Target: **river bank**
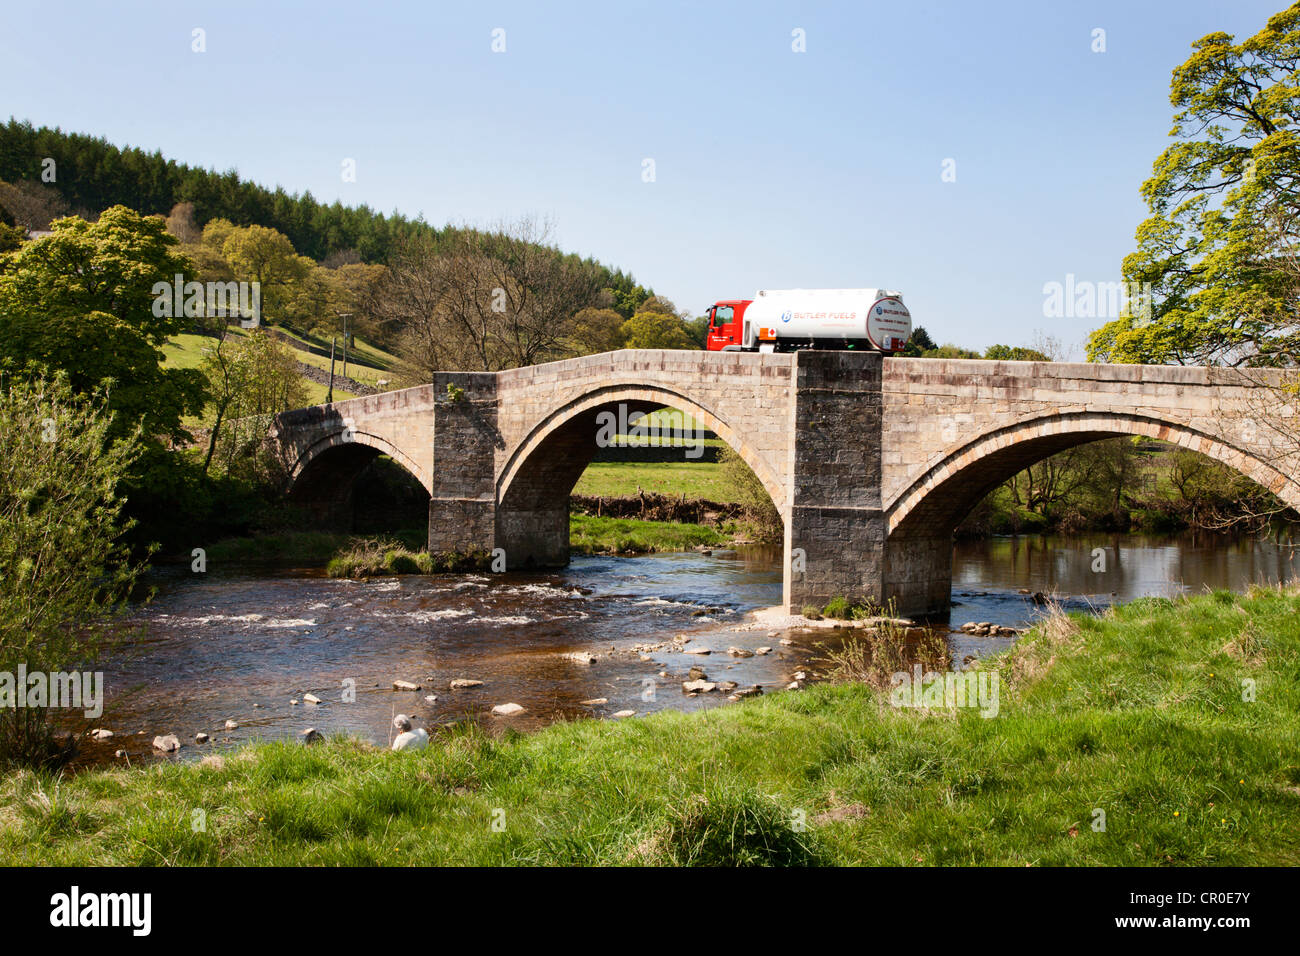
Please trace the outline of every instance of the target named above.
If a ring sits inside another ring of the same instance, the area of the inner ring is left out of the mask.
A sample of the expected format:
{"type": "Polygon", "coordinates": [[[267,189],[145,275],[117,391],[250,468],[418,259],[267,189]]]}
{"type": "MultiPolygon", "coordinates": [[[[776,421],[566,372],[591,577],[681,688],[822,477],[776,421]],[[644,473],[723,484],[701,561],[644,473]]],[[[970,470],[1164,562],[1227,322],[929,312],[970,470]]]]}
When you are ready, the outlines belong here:
{"type": "MultiPolygon", "coordinates": [[[[430,560],[425,552],[425,530],[417,528],[369,535],[316,531],[285,531],[217,541],[205,551],[205,561],[232,566],[268,565],[329,568],[332,575],[340,577],[431,573],[490,568],[490,555],[463,555],[463,562],[430,560]]],[[[730,520],[719,524],[574,513],[570,517],[570,551],[575,554],[636,555],[753,544],[756,531],[742,520],[730,520]]],[[[192,562],[192,556],[185,554],[170,556],[171,564],[192,562]]]]}
{"type": "Polygon", "coordinates": [[[371,864],[869,863],[911,865],[1294,865],[1300,861],[1300,684],[1300,594],[1296,589],[1256,588],[1244,596],[1224,592],[1173,601],[1140,600],[1098,617],[1080,615],[1041,622],[1006,653],[982,664],[1002,681],[998,710],[892,707],[888,693],[850,683],[777,693],[700,713],[558,723],[536,733],[493,738],[468,724],[440,730],[425,751],[395,754],[343,736],[319,745],[262,744],[194,763],[95,771],[60,780],[21,771],[0,782],[0,859],[12,864],[371,864]]]}

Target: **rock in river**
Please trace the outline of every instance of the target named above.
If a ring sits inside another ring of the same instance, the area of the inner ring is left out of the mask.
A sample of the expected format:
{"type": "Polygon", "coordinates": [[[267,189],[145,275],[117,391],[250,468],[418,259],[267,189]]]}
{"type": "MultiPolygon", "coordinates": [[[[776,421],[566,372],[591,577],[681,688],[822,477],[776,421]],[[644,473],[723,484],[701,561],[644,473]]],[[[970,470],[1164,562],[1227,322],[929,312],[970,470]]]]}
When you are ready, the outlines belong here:
{"type": "Polygon", "coordinates": [[[684,692],[689,693],[710,692],[716,690],[717,684],[703,680],[682,681],[682,688],[684,692]]]}
{"type": "Polygon", "coordinates": [[[451,689],[459,689],[479,687],[483,685],[483,681],[471,679],[453,679],[449,685],[451,689]]]}
{"type": "Polygon", "coordinates": [[[394,680],[392,684],[393,690],[398,691],[417,691],[421,689],[420,685],[415,683],[403,680],[394,680]]]}
{"type": "Polygon", "coordinates": [[[164,752],[175,752],[179,750],[181,746],[178,738],[173,734],[155,736],[153,740],[153,747],[164,752]]]}
{"type": "Polygon", "coordinates": [[[526,708],[514,702],[496,705],[492,709],[493,714],[500,716],[513,716],[524,712],[526,708]]]}

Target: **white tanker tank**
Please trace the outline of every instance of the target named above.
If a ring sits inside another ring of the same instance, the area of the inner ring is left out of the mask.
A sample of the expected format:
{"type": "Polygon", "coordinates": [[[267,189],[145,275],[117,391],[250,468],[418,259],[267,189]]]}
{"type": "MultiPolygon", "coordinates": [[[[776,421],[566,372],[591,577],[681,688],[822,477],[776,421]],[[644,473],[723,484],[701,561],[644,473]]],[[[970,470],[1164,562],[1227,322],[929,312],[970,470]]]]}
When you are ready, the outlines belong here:
{"type": "Polygon", "coordinates": [[[774,352],[813,348],[822,349],[871,349],[889,353],[901,351],[906,345],[912,331],[911,317],[899,291],[880,289],[797,289],[793,290],[759,290],[754,299],[718,302],[707,311],[710,321],[707,349],[774,352]]]}

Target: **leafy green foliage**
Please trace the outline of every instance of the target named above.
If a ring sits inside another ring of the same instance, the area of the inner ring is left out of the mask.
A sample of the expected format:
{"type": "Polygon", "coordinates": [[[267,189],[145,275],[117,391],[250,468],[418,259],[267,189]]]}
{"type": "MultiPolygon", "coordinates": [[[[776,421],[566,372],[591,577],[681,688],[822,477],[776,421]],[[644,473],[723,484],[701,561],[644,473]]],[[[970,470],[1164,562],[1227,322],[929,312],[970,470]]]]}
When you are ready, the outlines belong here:
{"type": "Polygon", "coordinates": [[[1014,347],[999,344],[995,344],[987,349],[983,357],[987,360],[1008,361],[1025,361],[1046,362],[1051,361],[1050,357],[1036,349],[1018,346],[1014,347]]]}
{"type": "Polygon", "coordinates": [[[191,370],[164,369],[161,345],[184,327],[185,316],[160,314],[154,308],[154,283],[172,284],[175,274],[187,272],[190,262],[176,251],[177,241],[166,233],[160,220],[143,217],[121,206],[109,209],[93,224],[76,217],[55,220],[53,235],[23,245],[5,258],[0,280],[0,356],[20,368],[32,362],[67,373],[73,389],[86,393],[111,382],[110,407],[117,414],[118,435],[143,422],[146,440],[160,436],[183,441],[182,417],[202,406],[202,378],[191,370]]]}
{"type": "Polygon", "coordinates": [[[262,441],[269,431],[271,419],[276,413],[307,405],[306,390],[292,350],[266,330],[257,328],[242,338],[224,337],[216,339],[202,365],[215,413],[210,435],[205,470],[216,460],[223,473],[266,482],[278,473],[261,452],[262,441]]]}
{"type": "Polygon", "coordinates": [[[1137,229],[1138,249],[1124,260],[1124,280],[1143,292],[1139,306],[1095,331],[1088,342],[1089,358],[1100,361],[1253,364],[1295,363],[1300,347],[1300,269],[1296,268],[1300,223],[1300,143],[1295,125],[1300,118],[1300,6],[1300,2],[1271,17],[1262,31],[1238,44],[1226,32],[1211,33],[1193,44],[1193,54],[1172,73],[1171,102],[1176,109],[1171,144],[1157,160],[1141,191],[1151,214],[1137,229]]]}
{"type": "Polygon", "coordinates": [[[780,514],[762,482],[740,455],[729,446],[723,446],[719,451],[718,463],[724,482],[731,491],[730,498],[744,506],[750,519],[754,524],[758,537],[762,540],[776,541],[780,539],[784,530],[784,524],[780,514]]]}
{"type": "Polygon", "coordinates": [[[632,349],[693,349],[698,348],[684,322],[677,315],[656,311],[644,311],[635,315],[622,326],[625,347],[632,349]]]}
{"type": "MultiPolygon", "coordinates": [[[[13,672],[21,662],[30,671],[64,670],[93,659],[108,625],[122,608],[141,568],[131,559],[121,537],[126,528],[120,484],[142,450],[136,433],[114,438],[110,405],[104,391],[78,396],[65,377],[10,372],[0,382],[0,582],[0,670],[13,672]]],[[[45,714],[21,713],[0,709],[0,758],[42,762],[51,753],[45,714]]]]}

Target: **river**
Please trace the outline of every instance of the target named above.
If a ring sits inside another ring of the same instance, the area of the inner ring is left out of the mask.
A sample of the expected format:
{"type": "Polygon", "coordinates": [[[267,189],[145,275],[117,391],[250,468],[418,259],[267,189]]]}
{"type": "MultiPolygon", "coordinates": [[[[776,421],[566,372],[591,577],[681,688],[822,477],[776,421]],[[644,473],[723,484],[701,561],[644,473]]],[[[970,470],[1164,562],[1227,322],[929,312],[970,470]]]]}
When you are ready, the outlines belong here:
{"type": "MultiPolygon", "coordinates": [[[[172,567],[151,574],[159,593],[131,621],[134,639],[102,659],[107,701],[104,715],[85,725],[113,729],[111,741],[85,743],[80,764],[108,762],[120,748],[130,760],[153,759],[152,736],[174,732],[184,744],[179,760],[256,739],[294,738],[307,727],[387,743],[394,713],[418,713],[427,729],[462,719],[478,720],[491,729],[531,729],[559,719],[727,706],[725,693],[686,696],[679,685],[693,665],[704,668],[710,680],[780,689],[815,658],[831,633],[742,627],[750,611],[780,603],[779,551],[753,549],[629,557],[579,557],[564,571],[554,573],[381,578],[358,581],[331,579],[318,570],[258,569],[197,575],[172,567]],[[664,642],[683,633],[713,654],[690,655],[664,642]],[[509,719],[490,715],[492,706],[519,703],[526,711],[509,719]],[[726,653],[731,646],[772,651],[738,659],[726,653]],[[420,684],[417,692],[393,691],[394,679],[420,684]],[[479,687],[452,690],[455,678],[483,681],[479,687]],[[579,651],[597,657],[590,665],[565,656],[579,651]],[[211,734],[211,744],[193,744],[199,731],[211,734]],[[322,703],[303,702],[309,692],[322,703]]],[[[1021,627],[1039,612],[1032,593],[1056,594],[1068,609],[1101,608],[1113,602],[1292,579],[1300,574],[1294,549],[1257,540],[1187,535],[1166,538],[1123,536],[998,538],[958,542],[954,551],[952,628],[971,620],[1021,627]]],[[[1015,639],[968,636],[938,622],[950,642],[954,662],[999,650],[1015,639]]]]}

